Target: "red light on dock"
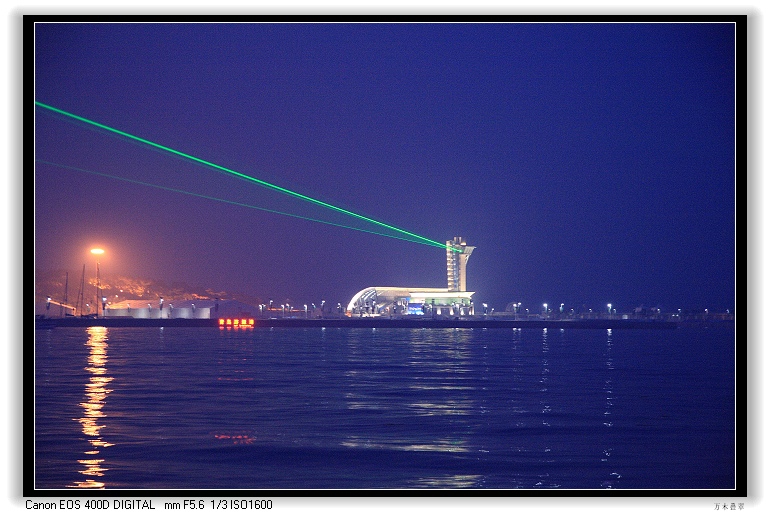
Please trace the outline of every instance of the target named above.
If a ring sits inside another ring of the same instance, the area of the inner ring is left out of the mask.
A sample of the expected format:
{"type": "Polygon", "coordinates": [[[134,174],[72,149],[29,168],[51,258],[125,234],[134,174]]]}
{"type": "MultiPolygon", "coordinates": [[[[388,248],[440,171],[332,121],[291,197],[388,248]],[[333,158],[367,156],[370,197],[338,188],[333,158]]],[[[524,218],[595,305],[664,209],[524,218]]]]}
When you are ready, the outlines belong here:
{"type": "Polygon", "coordinates": [[[220,318],[218,321],[220,327],[254,327],[256,321],[252,318],[220,318]]]}

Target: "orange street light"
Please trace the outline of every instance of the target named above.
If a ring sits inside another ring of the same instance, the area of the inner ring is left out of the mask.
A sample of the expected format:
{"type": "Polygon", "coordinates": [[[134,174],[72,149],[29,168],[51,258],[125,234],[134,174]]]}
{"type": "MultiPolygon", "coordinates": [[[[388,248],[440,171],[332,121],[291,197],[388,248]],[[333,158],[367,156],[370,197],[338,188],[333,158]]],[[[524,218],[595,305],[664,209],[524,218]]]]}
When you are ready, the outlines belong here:
{"type": "Polygon", "coordinates": [[[104,249],[99,248],[94,248],[89,251],[96,256],[96,303],[95,301],[96,308],[96,315],[98,318],[98,305],[102,302],[99,297],[101,292],[100,287],[99,262],[99,256],[105,253],[104,249]]]}

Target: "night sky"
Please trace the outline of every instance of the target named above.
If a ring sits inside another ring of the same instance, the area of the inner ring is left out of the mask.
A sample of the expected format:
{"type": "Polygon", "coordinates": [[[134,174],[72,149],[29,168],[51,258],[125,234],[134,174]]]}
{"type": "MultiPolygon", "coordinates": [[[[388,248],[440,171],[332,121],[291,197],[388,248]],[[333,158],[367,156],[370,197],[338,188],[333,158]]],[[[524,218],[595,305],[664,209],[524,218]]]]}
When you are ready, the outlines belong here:
{"type": "MultiPolygon", "coordinates": [[[[572,308],[613,306],[626,312],[639,305],[732,312],[735,306],[736,166],[735,30],[731,23],[584,23],[414,23],[36,24],[35,29],[35,100],[440,242],[462,235],[476,248],[468,263],[468,285],[476,300],[501,310],[512,300],[536,311],[545,302],[572,308]]],[[[32,106],[25,95],[25,111],[35,123],[35,266],[40,271],[62,269],[74,276],[94,260],[87,250],[97,245],[108,251],[101,259],[102,273],[180,282],[280,301],[346,303],[355,292],[368,286],[446,287],[445,252],[439,248],[266,211],[271,210],[364,229],[366,224],[229,175],[32,106]]]]}

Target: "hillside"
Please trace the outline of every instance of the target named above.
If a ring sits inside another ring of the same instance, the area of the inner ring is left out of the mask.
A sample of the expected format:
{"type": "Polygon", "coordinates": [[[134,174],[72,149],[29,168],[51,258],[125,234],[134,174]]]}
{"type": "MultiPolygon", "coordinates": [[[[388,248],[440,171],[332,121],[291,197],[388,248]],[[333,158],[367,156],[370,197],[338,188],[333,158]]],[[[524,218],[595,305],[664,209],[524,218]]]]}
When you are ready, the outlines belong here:
{"type": "MultiPolygon", "coordinates": [[[[234,299],[255,306],[265,302],[262,298],[229,291],[219,291],[183,283],[105,274],[101,279],[100,286],[102,293],[109,303],[130,300],[145,301],[155,303],[162,297],[168,302],[176,301],[220,298],[221,299],[234,299]]],[[[84,303],[92,303],[96,296],[96,280],[94,276],[87,276],[82,284],[82,274],[74,275],[61,270],[36,272],[35,303],[45,302],[47,297],[76,306],[83,284],[84,303]]]]}

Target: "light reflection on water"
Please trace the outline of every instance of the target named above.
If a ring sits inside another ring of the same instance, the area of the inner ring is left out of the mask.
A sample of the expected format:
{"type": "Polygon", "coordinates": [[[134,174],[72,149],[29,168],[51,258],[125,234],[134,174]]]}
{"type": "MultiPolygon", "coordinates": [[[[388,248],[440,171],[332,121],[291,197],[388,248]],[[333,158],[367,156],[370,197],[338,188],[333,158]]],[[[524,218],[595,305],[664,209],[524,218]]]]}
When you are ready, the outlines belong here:
{"type": "Polygon", "coordinates": [[[436,452],[442,452],[457,453],[468,452],[467,441],[452,439],[434,439],[429,442],[420,444],[413,444],[407,439],[382,439],[378,441],[358,436],[350,436],[349,438],[341,442],[342,446],[353,448],[378,449],[385,449],[407,451],[436,452]]]}
{"type": "MultiPolygon", "coordinates": [[[[467,364],[469,357],[468,332],[453,330],[442,331],[440,336],[430,330],[403,331],[404,336],[393,339],[393,333],[384,334],[381,330],[371,332],[372,338],[365,344],[357,337],[349,337],[350,363],[368,362],[345,372],[347,390],[345,396],[347,407],[352,410],[382,411],[390,416],[407,418],[452,416],[459,417],[471,415],[477,406],[471,395],[476,389],[468,375],[471,371],[467,364]]],[[[357,435],[350,435],[339,443],[345,447],[363,449],[383,449],[422,452],[460,453],[469,451],[468,439],[474,433],[468,424],[460,423],[450,436],[428,435],[424,432],[415,432],[412,436],[386,431],[364,438],[357,435]]]]}
{"type": "MultiPolygon", "coordinates": [[[[605,392],[604,417],[603,426],[611,429],[614,425],[612,414],[615,397],[613,391],[613,378],[614,364],[612,354],[612,329],[607,329],[606,334],[606,342],[604,354],[606,375],[603,390],[605,392]]],[[[622,476],[613,470],[601,484],[602,488],[611,489],[617,487],[617,482],[622,476]]],[[[602,450],[601,461],[603,463],[608,464],[614,449],[612,445],[605,439],[605,445],[602,450]]],[[[606,439],[612,438],[608,435],[606,439]]]]}
{"type": "Polygon", "coordinates": [[[41,488],[230,488],[371,488],[603,488],[664,487],[672,481],[710,485],[725,482],[713,455],[732,433],[722,428],[726,401],[717,385],[716,354],[693,361],[681,346],[702,348],[708,344],[685,333],[648,333],[623,331],[531,330],[262,329],[245,332],[210,332],[204,329],[64,329],[40,334],[36,342],[36,487],[41,488]],[[708,380],[700,370],[710,369],[708,380]]]}
{"type": "Polygon", "coordinates": [[[451,476],[435,477],[425,477],[416,479],[413,486],[419,488],[465,488],[480,487],[483,480],[483,475],[449,475],[451,476]]]}
{"type": "Polygon", "coordinates": [[[82,430],[91,448],[84,453],[88,457],[77,460],[85,467],[78,472],[87,477],[84,481],[77,481],[69,487],[80,488],[103,488],[105,483],[96,479],[104,477],[107,469],[102,466],[104,458],[98,457],[102,450],[113,445],[103,439],[101,431],[105,426],[103,422],[106,416],[103,409],[107,396],[112,390],[106,386],[114,379],[107,375],[107,350],[108,330],[104,327],[89,327],[87,331],[88,335],[86,345],[89,349],[89,354],[87,359],[88,365],[83,369],[91,375],[85,386],[85,401],[79,404],[83,410],[83,416],[75,419],[82,425],[82,430]]]}

